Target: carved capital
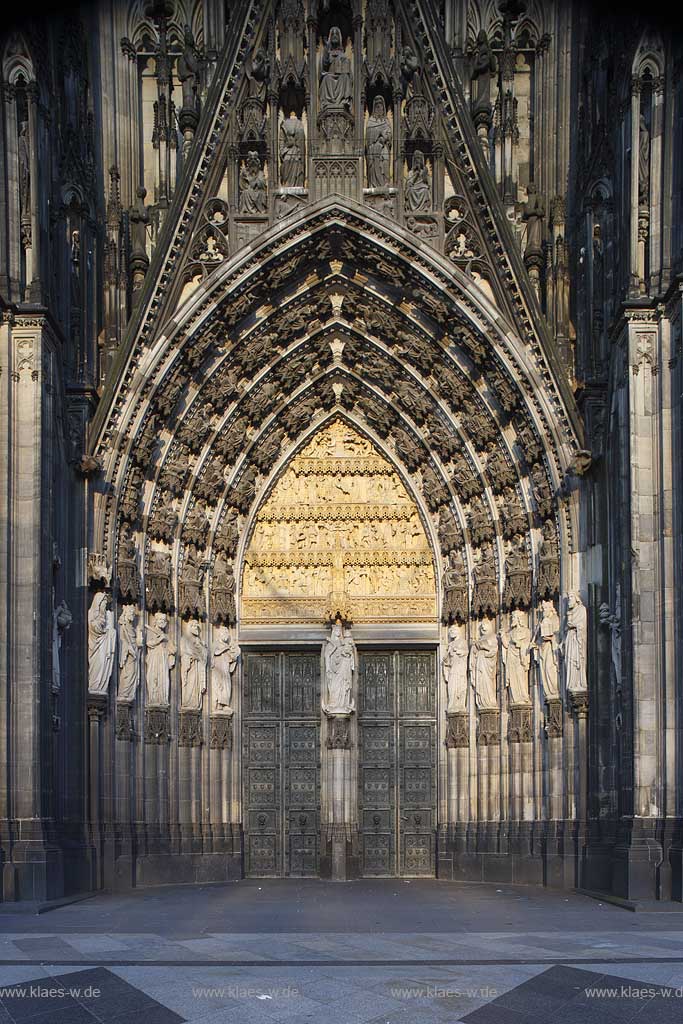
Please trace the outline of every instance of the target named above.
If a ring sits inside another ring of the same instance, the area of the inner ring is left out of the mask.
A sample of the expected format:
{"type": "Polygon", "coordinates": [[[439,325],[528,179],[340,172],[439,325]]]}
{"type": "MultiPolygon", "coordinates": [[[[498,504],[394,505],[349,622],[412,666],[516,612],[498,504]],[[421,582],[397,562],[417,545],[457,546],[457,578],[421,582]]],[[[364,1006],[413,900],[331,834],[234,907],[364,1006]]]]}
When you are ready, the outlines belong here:
{"type": "Polygon", "coordinates": [[[232,749],[232,716],[226,715],[217,715],[210,718],[210,745],[211,749],[232,749]]]}
{"type": "Polygon", "coordinates": [[[508,738],[509,742],[531,742],[532,738],[532,725],[531,716],[532,710],[531,706],[519,705],[513,705],[510,709],[510,714],[508,734],[508,738]]]}
{"type": "Polygon", "coordinates": [[[179,721],[178,745],[181,747],[198,747],[204,745],[201,712],[197,711],[181,711],[179,721]]]}
{"type": "Polygon", "coordinates": [[[469,747],[469,727],[468,716],[466,712],[457,712],[459,713],[447,714],[447,725],[445,743],[448,748],[464,748],[469,747]]]}
{"type": "Polygon", "coordinates": [[[328,715],[328,726],[327,749],[340,749],[345,750],[351,748],[350,715],[328,715]]]}
{"type": "Polygon", "coordinates": [[[152,744],[163,744],[169,742],[171,738],[169,719],[169,708],[150,708],[145,711],[145,726],[144,733],[145,743],[152,744]]]}
{"type": "Polygon", "coordinates": [[[573,710],[579,719],[583,718],[583,719],[587,718],[589,703],[588,691],[568,691],[570,695],[573,710]]]}
{"type": "Polygon", "coordinates": [[[89,694],[88,693],[87,701],[88,718],[92,722],[98,721],[106,716],[108,704],[108,699],[107,694],[89,694]]]}
{"type": "Polygon", "coordinates": [[[134,735],[133,704],[127,703],[117,703],[116,710],[116,724],[115,731],[117,739],[125,741],[133,741],[134,735]]]}
{"type": "Polygon", "coordinates": [[[546,732],[549,738],[555,738],[563,736],[563,708],[562,701],[558,699],[546,701],[546,715],[545,726],[546,732]]]}
{"type": "Polygon", "coordinates": [[[479,711],[478,724],[478,743],[485,746],[490,745],[498,745],[500,742],[500,712],[496,709],[483,709],[479,711]]]}

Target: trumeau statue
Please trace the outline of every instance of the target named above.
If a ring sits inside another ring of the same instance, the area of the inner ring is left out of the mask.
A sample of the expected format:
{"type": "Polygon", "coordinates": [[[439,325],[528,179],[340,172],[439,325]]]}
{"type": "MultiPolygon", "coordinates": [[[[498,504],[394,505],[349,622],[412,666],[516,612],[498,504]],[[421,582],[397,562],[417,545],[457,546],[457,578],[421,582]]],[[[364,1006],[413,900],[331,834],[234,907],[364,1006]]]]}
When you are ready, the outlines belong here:
{"type": "Polygon", "coordinates": [[[426,166],[423,151],[415,150],[411,169],[407,178],[405,194],[405,204],[406,212],[413,213],[429,212],[432,204],[432,190],[430,176],[426,166]]]}
{"type": "Polygon", "coordinates": [[[181,643],[181,706],[183,710],[201,711],[203,696],[207,689],[206,679],[207,647],[201,638],[201,627],[198,621],[192,620],[183,632],[181,643]]]}
{"type": "Polygon", "coordinates": [[[118,655],[119,674],[118,680],[117,701],[132,702],[135,698],[140,679],[140,651],[142,644],[142,639],[136,627],[136,608],[132,605],[127,605],[122,609],[119,619],[118,642],[119,646],[118,655]]]}
{"type": "Polygon", "coordinates": [[[280,184],[284,187],[303,187],[305,182],[306,141],[304,128],[300,119],[293,115],[286,118],[280,126],[280,142],[279,146],[280,160],[280,184]]]}
{"type": "Polygon", "coordinates": [[[383,96],[377,95],[374,100],[371,113],[367,123],[366,132],[366,162],[368,187],[381,189],[388,187],[390,180],[390,164],[392,141],[392,129],[387,115],[385,102],[383,96]]]}
{"type": "Polygon", "coordinates": [[[95,594],[88,615],[88,692],[94,695],[107,693],[113,667],[116,642],[116,631],[112,612],[108,607],[108,599],[105,593],[100,592],[95,594]]]}
{"type": "Polygon", "coordinates": [[[478,637],[472,641],[470,649],[470,663],[476,703],[480,710],[498,709],[497,688],[498,642],[490,621],[484,620],[480,623],[478,637]]]}
{"type": "Polygon", "coordinates": [[[446,709],[448,714],[462,713],[466,711],[468,672],[468,648],[464,633],[464,628],[453,625],[448,629],[448,644],[445,656],[442,661],[442,672],[447,692],[447,705],[446,709]]]}
{"type": "Polygon", "coordinates": [[[175,650],[169,641],[168,632],[168,619],[165,613],[159,611],[147,628],[146,639],[147,654],[146,665],[146,702],[148,706],[165,707],[169,705],[170,699],[170,669],[175,665],[175,650]]]}
{"type": "Polygon", "coordinates": [[[239,209],[240,215],[257,216],[266,214],[268,208],[266,179],[261,164],[259,153],[253,150],[247,153],[244,166],[241,171],[239,183],[240,187],[239,209]]]}
{"type": "Polygon", "coordinates": [[[325,688],[326,698],[323,704],[323,709],[327,715],[349,714],[355,710],[355,703],[353,697],[353,683],[357,660],[355,645],[348,630],[345,636],[341,622],[337,622],[332,628],[331,635],[324,645],[325,688]]]}
{"type": "Polygon", "coordinates": [[[531,703],[529,693],[529,675],[531,648],[531,634],[527,622],[527,617],[525,613],[518,610],[512,612],[510,618],[510,628],[500,634],[506,684],[509,690],[510,700],[513,705],[527,705],[531,703]]]}
{"type": "Polygon", "coordinates": [[[321,68],[319,92],[320,112],[335,110],[351,110],[353,98],[353,83],[350,60],[345,53],[341,31],[338,27],[334,26],[330,30],[321,59],[321,68]]]}
{"type": "Polygon", "coordinates": [[[568,692],[581,693],[587,692],[586,658],[587,630],[587,612],[579,595],[575,593],[568,595],[565,616],[563,643],[563,650],[566,688],[568,692]]]}
{"type": "Polygon", "coordinates": [[[541,615],[534,639],[534,644],[544,698],[548,701],[560,700],[559,685],[560,623],[558,614],[552,601],[543,601],[541,605],[541,615]]]}
{"type": "Polygon", "coordinates": [[[225,625],[218,629],[213,648],[211,686],[212,712],[220,714],[231,714],[233,709],[231,705],[232,697],[232,678],[238,664],[241,654],[241,650],[236,640],[231,636],[231,632],[225,625]]]}

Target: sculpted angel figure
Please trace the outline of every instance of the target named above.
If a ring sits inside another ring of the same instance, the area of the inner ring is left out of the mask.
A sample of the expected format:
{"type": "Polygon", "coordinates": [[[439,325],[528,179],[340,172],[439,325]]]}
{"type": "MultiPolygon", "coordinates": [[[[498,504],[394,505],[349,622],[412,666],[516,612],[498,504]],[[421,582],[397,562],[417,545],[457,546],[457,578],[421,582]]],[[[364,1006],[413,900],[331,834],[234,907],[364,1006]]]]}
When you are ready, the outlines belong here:
{"type": "Polygon", "coordinates": [[[326,682],[326,699],[323,704],[323,710],[328,714],[349,714],[355,710],[355,703],[352,695],[354,674],[356,670],[356,647],[349,633],[344,634],[341,622],[336,622],[332,628],[331,635],[324,646],[324,662],[326,682]]]}

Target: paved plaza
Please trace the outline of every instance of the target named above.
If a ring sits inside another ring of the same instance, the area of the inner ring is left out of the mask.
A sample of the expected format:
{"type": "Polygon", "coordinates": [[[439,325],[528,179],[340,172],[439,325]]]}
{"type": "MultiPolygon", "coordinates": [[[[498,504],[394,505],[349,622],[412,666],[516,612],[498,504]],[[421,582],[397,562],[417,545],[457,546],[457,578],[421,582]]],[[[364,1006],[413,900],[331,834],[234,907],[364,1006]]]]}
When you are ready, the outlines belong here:
{"type": "Polygon", "coordinates": [[[416,1022],[483,1024],[606,1024],[631,1021],[654,1024],[683,1020],[683,912],[629,911],[584,896],[531,888],[397,879],[335,883],[313,880],[251,880],[201,888],[161,888],[120,896],[101,895],[39,914],[5,904],[0,911],[0,1021],[45,1024],[173,1024],[185,1021],[206,1024],[304,1024],[412,1024],[416,1022]]]}

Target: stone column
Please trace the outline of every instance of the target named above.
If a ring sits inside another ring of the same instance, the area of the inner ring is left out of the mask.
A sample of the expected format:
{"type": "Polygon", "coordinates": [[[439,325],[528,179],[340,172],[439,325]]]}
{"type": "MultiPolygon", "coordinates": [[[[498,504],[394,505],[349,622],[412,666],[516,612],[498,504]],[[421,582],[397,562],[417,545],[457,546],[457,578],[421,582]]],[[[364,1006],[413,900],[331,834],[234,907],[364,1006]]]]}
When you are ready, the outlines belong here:
{"type": "Polygon", "coordinates": [[[352,775],[352,761],[351,714],[328,714],[325,743],[326,755],[327,835],[331,845],[331,876],[333,880],[346,880],[349,876],[347,865],[348,845],[351,841],[350,790],[352,775]]]}

